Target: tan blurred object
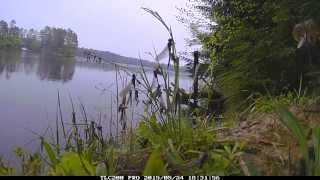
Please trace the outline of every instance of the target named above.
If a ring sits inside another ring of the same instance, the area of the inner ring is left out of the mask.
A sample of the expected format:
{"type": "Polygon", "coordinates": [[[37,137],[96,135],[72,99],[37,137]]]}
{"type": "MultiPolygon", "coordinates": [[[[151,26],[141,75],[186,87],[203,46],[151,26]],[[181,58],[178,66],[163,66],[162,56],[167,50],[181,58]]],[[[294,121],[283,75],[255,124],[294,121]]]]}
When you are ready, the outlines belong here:
{"type": "Polygon", "coordinates": [[[293,30],[293,36],[296,41],[299,42],[297,48],[301,48],[306,42],[313,44],[316,43],[317,40],[320,40],[320,28],[319,24],[314,21],[313,19],[309,19],[309,20],[303,22],[296,25],[293,30]]]}

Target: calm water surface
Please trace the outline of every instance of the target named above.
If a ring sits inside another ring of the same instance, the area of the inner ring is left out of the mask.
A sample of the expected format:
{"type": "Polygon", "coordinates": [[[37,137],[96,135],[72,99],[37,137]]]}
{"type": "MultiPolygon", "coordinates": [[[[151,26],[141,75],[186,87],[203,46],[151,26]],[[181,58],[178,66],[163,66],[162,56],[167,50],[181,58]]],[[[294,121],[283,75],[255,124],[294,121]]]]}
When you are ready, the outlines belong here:
{"type": "MultiPolygon", "coordinates": [[[[70,97],[72,97],[77,114],[79,120],[83,119],[80,105],[80,101],[84,104],[90,121],[94,121],[103,125],[107,130],[112,129],[113,131],[116,123],[109,121],[116,118],[116,113],[110,110],[116,108],[115,101],[116,85],[116,74],[112,66],[104,65],[105,66],[76,61],[75,58],[66,59],[50,57],[45,55],[33,54],[26,52],[1,52],[0,58],[0,154],[11,159],[13,149],[18,146],[26,147],[27,149],[34,150],[38,149],[38,141],[37,136],[33,133],[45,133],[46,136],[53,137],[53,130],[50,128],[55,127],[57,108],[57,99],[58,90],[60,93],[64,122],[71,122],[70,113],[72,109],[70,97]]],[[[138,106],[128,112],[128,116],[135,116],[127,119],[138,119],[138,112],[143,109],[138,106]]],[[[125,85],[130,77],[125,76],[123,72],[118,81],[121,87],[125,85]]],[[[189,78],[182,78],[181,82],[181,86],[185,88],[191,87],[191,82],[189,78]]]]}

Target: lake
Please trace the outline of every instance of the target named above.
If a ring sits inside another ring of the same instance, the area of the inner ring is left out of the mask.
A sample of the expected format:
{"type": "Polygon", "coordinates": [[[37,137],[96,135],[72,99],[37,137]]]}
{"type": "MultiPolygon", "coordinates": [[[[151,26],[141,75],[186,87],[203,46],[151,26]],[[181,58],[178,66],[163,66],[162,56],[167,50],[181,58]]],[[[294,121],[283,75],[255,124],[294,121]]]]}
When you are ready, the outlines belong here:
{"type": "MultiPolygon", "coordinates": [[[[85,107],[88,119],[102,125],[106,131],[113,131],[115,134],[116,104],[116,73],[114,66],[89,63],[75,58],[63,58],[53,57],[21,51],[23,52],[0,52],[0,120],[1,124],[0,129],[0,154],[5,156],[7,160],[12,158],[14,147],[20,146],[32,150],[37,150],[40,148],[37,134],[43,135],[47,137],[54,137],[54,129],[57,116],[58,91],[60,95],[62,112],[67,128],[70,128],[72,107],[71,98],[77,114],[77,119],[83,119],[83,112],[80,107],[81,102],[85,107]]],[[[143,111],[142,103],[129,110],[128,117],[132,122],[129,124],[134,126],[143,111]]],[[[118,75],[118,84],[121,90],[132,77],[121,71],[118,75]]],[[[181,78],[181,87],[188,89],[191,87],[191,80],[186,76],[181,78]]],[[[153,77],[150,71],[148,76],[153,77]]]]}

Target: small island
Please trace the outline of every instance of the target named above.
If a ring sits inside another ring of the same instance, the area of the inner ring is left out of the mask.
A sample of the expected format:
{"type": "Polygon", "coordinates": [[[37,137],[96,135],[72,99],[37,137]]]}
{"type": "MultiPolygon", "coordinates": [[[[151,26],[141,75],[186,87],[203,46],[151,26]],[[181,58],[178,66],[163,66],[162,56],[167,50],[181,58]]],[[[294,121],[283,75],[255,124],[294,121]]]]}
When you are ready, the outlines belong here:
{"type": "Polygon", "coordinates": [[[39,31],[32,29],[26,29],[18,27],[15,20],[13,20],[8,23],[2,20],[0,22],[0,50],[18,50],[20,49],[26,51],[38,52],[45,53],[49,53],[53,55],[62,56],[67,57],[74,56],[76,51],[78,47],[78,38],[76,33],[70,29],[65,29],[46,26],[45,28],[39,31]]]}

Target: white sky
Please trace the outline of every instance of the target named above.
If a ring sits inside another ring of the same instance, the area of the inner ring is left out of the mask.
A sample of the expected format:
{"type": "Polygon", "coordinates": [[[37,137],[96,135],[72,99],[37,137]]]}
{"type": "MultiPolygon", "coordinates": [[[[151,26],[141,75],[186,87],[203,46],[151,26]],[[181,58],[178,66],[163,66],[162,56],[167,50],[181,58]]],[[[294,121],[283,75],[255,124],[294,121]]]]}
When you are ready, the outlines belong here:
{"type": "Polygon", "coordinates": [[[41,29],[46,25],[73,29],[78,34],[80,47],[84,47],[114,52],[126,56],[137,57],[139,52],[146,58],[145,52],[153,51],[153,45],[156,47],[157,51],[161,51],[167,43],[168,36],[166,31],[158,21],[150,15],[143,11],[140,7],[146,7],[157,11],[172,27],[177,44],[178,51],[184,50],[185,43],[184,39],[189,37],[189,32],[184,25],[176,20],[176,16],[179,14],[175,7],[183,7],[187,0],[0,0],[0,19],[8,21],[15,19],[19,27],[41,29]]]}

